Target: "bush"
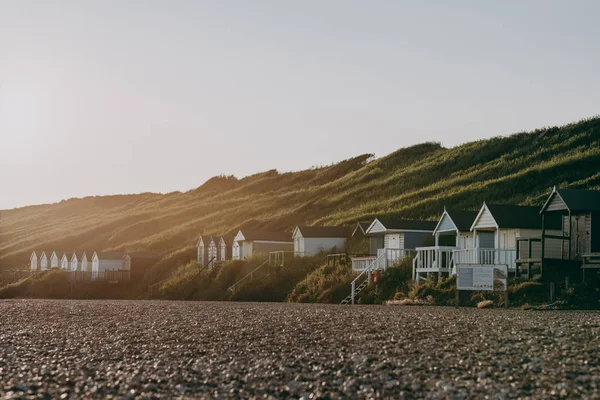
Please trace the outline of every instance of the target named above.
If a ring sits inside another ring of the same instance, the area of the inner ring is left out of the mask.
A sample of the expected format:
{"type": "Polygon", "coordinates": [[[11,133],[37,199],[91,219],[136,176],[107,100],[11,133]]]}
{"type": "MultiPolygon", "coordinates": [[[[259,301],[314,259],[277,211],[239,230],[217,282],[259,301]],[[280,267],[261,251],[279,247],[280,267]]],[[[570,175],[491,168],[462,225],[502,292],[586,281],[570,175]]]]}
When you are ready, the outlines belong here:
{"type": "Polygon", "coordinates": [[[6,286],[0,289],[0,298],[43,298],[62,299],[70,297],[71,287],[68,277],[68,273],[62,270],[54,269],[53,270],[41,272],[38,274],[6,286]]]}
{"type": "Polygon", "coordinates": [[[510,303],[515,304],[523,304],[527,303],[532,304],[544,302],[549,300],[549,288],[540,282],[532,281],[526,281],[518,283],[509,286],[510,303]]]}
{"type": "Polygon", "coordinates": [[[431,299],[434,305],[454,305],[455,301],[456,281],[455,275],[447,278],[442,279],[436,283],[428,281],[420,284],[414,284],[408,293],[408,297],[412,299],[423,300],[431,299]]]}
{"type": "Polygon", "coordinates": [[[265,266],[262,277],[258,280],[250,281],[244,284],[228,298],[237,301],[249,301],[282,302],[289,299],[289,295],[299,283],[315,270],[322,257],[318,256],[316,257],[309,257],[295,258],[286,262],[284,266],[265,266]]]}
{"type": "Polygon", "coordinates": [[[349,266],[336,265],[336,266],[321,265],[296,284],[287,297],[287,302],[316,303],[339,303],[349,294],[351,281],[355,278],[349,266]]]}
{"type": "Polygon", "coordinates": [[[406,298],[406,294],[402,292],[397,292],[394,296],[394,300],[402,300],[406,298]]]}

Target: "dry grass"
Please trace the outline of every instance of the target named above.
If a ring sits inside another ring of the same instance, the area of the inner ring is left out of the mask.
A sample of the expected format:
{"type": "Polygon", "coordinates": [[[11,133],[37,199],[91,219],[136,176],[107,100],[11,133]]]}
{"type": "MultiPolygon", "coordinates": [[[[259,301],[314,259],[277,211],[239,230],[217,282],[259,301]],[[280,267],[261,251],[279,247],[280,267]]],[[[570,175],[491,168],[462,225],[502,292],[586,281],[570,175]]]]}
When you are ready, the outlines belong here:
{"type": "Polygon", "coordinates": [[[494,301],[492,300],[485,300],[478,303],[477,304],[477,308],[481,309],[485,308],[489,308],[493,306],[494,305],[494,301]]]}

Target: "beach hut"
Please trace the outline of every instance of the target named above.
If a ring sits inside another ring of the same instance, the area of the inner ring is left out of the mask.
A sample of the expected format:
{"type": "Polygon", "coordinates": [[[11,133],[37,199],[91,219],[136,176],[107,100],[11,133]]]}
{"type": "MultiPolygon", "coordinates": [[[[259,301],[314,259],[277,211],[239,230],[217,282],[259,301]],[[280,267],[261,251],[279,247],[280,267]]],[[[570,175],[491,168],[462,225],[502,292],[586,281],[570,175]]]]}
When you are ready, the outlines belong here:
{"type": "Polygon", "coordinates": [[[385,269],[408,256],[413,256],[415,253],[415,249],[431,237],[436,225],[436,221],[411,220],[395,218],[379,217],[370,224],[365,233],[369,238],[369,251],[372,255],[368,257],[354,257],[352,260],[352,269],[358,271],[363,270],[376,262],[375,269],[385,269]]]}
{"type": "Polygon", "coordinates": [[[580,273],[583,278],[596,276],[600,265],[600,191],[577,189],[560,189],[555,186],[539,213],[542,220],[540,235],[519,238],[518,245],[520,255],[517,261],[518,266],[529,276],[533,275],[532,270],[539,266],[539,272],[549,279],[567,277],[578,277],[580,273]],[[539,251],[531,251],[539,246],[539,251]]]}
{"type": "Polygon", "coordinates": [[[233,259],[243,259],[251,257],[255,254],[286,251],[291,252],[294,250],[294,244],[291,233],[285,232],[267,232],[259,231],[239,230],[233,239],[232,250],[232,255],[233,259]]]}
{"type": "Polygon", "coordinates": [[[330,251],[334,249],[341,251],[345,248],[347,233],[345,229],[339,226],[327,227],[303,226],[297,226],[294,231],[292,237],[294,245],[294,254],[297,256],[313,256],[323,251],[330,251]]]}
{"type": "Polygon", "coordinates": [[[37,271],[38,269],[38,257],[35,251],[33,251],[30,257],[30,270],[33,271],[37,271]]]}
{"type": "Polygon", "coordinates": [[[433,232],[434,240],[434,246],[417,247],[415,257],[413,261],[413,279],[418,282],[423,275],[430,278],[433,274],[438,279],[445,274],[449,275],[454,273],[454,251],[464,249],[471,249],[474,247],[473,238],[473,232],[471,232],[471,227],[478,214],[477,211],[454,210],[445,208],[433,232]]]}

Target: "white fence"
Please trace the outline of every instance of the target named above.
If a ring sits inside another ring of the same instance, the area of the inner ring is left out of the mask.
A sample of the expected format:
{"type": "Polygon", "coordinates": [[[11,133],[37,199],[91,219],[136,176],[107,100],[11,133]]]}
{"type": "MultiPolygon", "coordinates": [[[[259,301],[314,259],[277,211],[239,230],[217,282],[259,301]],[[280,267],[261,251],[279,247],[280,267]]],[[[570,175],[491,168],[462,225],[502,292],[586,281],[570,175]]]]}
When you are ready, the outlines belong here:
{"type": "Polygon", "coordinates": [[[351,259],[352,263],[352,269],[355,271],[362,271],[364,270],[372,264],[377,258],[376,256],[366,256],[364,257],[354,257],[351,259]]]}
{"type": "Polygon", "coordinates": [[[447,272],[449,273],[454,265],[454,260],[453,253],[456,249],[456,247],[433,246],[431,247],[421,247],[416,249],[417,254],[414,263],[417,271],[426,272],[447,272]]]}
{"type": "Polygon", "coordinates": [[[401,249],[383,248],[377,250],[377,256],[353,257],[352,260],[352,269],[356,271],[363,271],[367,268],[374,262],[373,269],[378,270],[384,270],[407,257],[416,255],[415,250],[409,249],[401,249]]]}
{"type": "Polygon", "coordinates": [[[453,259],[455,265],[462,264],[485,264],[489,265],[496,264],[503,264],[508,265],[509,270],[515,270],[516,249],[494,249],[476,248],[474,249],[458,249],[453,251],[453,259]]]}

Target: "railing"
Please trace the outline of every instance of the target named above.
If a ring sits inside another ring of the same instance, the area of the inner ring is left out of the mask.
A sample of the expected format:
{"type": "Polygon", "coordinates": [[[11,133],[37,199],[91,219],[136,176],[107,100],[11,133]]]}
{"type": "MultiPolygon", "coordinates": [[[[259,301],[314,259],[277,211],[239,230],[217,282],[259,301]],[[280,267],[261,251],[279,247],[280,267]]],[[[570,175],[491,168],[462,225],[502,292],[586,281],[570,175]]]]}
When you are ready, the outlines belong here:
{"type": "Polygon", "coordinates": [[[116,283],[119,282],[127,282],[131,280],[131,271],[127,270],[104,270],[106,271],[95,272],[69,271],[69,280],[73,282],[98,281],[104,281],[116,283]]]}
{"type": "MultiPolygon", "coordinates": [[[[522,262],[541,261],[542,257],[541,251],[542,245],[544,249],[543,259],[568,260],[583,260],[584,255],[578,252],[577,246],[573,245],[569,251],[570,238],[566,236],[562,236],[547,234],[543,236],[543,240],[541,236],[523,237],[517,238],[517,259],[522,262]]],[[[575,243],[577,238],[574,239],[575,243]]]]}
{"type": "Polygon", "coordinates": [[[269,253],[269,263],[272,263],[277,266],[284,267],[285,265],[285,254],[288,254],[292,258],[296,257],[294,251],[275,251],[269,253]]]}
{"type": "Polygon", "coordinates": [[[418,279],[419,277],[419,273],[440,272],[452,273],[454,265],[454,251],[458,248],[447,246],[433,246],[431,247],[424,247],[416,248],[416,255],[413,261],[413,280],[418,279]]]}
{"type": "Polygon", "coordinates": [[[248,279],[252,282],[253,276],[259,269],[269,264],[269,259],[266,260],[266,261],[261,264],[256,268],[246,275],[237,281],[231,286],[228,289],[228,291],[235,292],[235,289],[243,282],[248,279]]]}
{"type": "Polygon", "coordinates": [[[516,249],[498,249],[476,248],[474,249],[457,249],[453,251],[453,257],[454,265],[465,264],[497,264],[508,265],[509,270],[515,270],[516,249]]]}
{"type": "Polygon", "coordinates": [[[351,304],[354,304],[356,294],[357,294],[356,290],[357,282],[360,281],[360,285],[364,284],[366,278],[367,283],[371,278],[371,272],[375,269],[380,269],[376,267],[380,262],[380,260],[384,259],[386,254],[383,251],[375,260],[356,277],[351,283],[351,304]]]}
{"type": "Polygon", "coordinates": [[[415,250],[411,249],[400,249],[384,248],[377,250],[377,269],[382,269],[384,270],[395,263],[402,260],[407,257],[415,255],[415,250]],[[382,256],[383,254],[383,258],[379,258],[382,256]]]}
{"type": "Polygon", "coordinates": [[[372,264],[377,258],[377,256],[365,256],[363,257],[355,257],[351,258],[352,264],[352,270],[357,271],[362,271],[364,270],[372,264]]]}

